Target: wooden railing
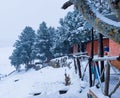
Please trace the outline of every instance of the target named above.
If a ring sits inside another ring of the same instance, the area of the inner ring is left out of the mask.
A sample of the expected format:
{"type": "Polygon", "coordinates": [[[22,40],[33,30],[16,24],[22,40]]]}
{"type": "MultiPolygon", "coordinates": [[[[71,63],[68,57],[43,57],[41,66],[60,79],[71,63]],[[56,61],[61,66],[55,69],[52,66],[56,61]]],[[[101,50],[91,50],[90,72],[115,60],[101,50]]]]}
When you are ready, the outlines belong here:
{"type": "MultiPolygon", "coordinates": [[[[73,55],[74,60],[75,72],[76,73],[79,75],[79,78],[84,81],[84,76],[85,78],[86,71],[89,66],[88,67],[89,63],[92,65],[92,68],[88,68],[92,70],[93,77],[92,78],[92,86],[97,86],[95,87],[100,88],[102,93],[107,96],[112,96],[113,92],[114,94],[115,92],[118,88],[120,85],[120,78],[119,80],[115,87],[116,88],[112,88],[114,89],[110,92],[109,91],[110,87],[109,89],[110,82],[109,84],[110,80],[110,66],[111,68],[113,67],[110,62],[110,61],[117,60],[119,59],[117,58],[120,58],[119,56],[103,57],[96,57],[92,59],[92,62],[89,62],[89,58],[90,60],[91,58],[91,57],[86,55],[81,55],[83,54],[79,55],[73,55]],[[100,61],[104,61],[105,63],[104,68],[102,72],[100,72],[100,67],[99,63],[100,61]],[[82,68],[81,70],[81,66],[83,66],[83,65],[81,65],[81,63],[83,60],[87,60],[88,61],[84,67],[84,71],[82,68]],[[101,81],[101,77],[104,75],[105,76],[104,87],[103,85],[103,81],[101,81]],[[95,81],[97,80],[98,82],[95,81]]],[[[94,98],[98,98],[96,97],[94,96],[94,98]]],[[[89,82],[90,84],[90,81],[89,82]]]]}

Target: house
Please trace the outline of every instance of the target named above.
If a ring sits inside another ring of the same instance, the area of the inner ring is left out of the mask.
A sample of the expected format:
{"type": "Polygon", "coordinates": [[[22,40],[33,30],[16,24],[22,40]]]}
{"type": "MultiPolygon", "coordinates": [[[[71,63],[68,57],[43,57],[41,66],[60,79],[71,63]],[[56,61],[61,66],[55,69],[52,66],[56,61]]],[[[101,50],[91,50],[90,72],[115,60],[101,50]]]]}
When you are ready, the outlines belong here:
{"type": "Polygon", "coordinates": [[[82,43],[80,44],[75,44],[70,48],[73,54],[77,53],[83,51],[81,52],[86,52],[86,43],[82,43]]]}
{"type": "MultiPolygon", "coordinates": [[[[110,38],[103,38],[103,43],[104,55],[113,56],[120,56],[120,45],[115,42],[114,41],[109,39],[110,38]]],[[[85,49],[84,49],[90,57],[91,53],[91,41],[90,41],[86,43],[83,43],[85,44],[81,46],[84,46],[85,49]]],[[[98,45],[98,40],[94,40],[94,55],[98,55],[98,50],[99,52],[98,45]]],[[[112,66],[113,65],[120,70],[120,61],[114,60],[116,61],[111,61],[112,66]]],[[[78,51],[79,49],[79,44],[78,46],[77,44],[73,46],[73,53],[76,53],[80,51],[78,51]]]]}
{"type": "Polygon", "coordinates": [[[120,45],[111,40],[109,40],[109,46],[110,50],[109,55],[112,56],[119,56],[120,54],[120,45]]]}
{"type": "MultiPolygon", "coordinates": [[[[115,42],[114,41],[109,39],[110,38],[104,38],[103,40],[103,44],[104,52],[106,52],[107,51],[109,56],[119,56],[120,54],[120,45],[115,42]]],[[[81,46],[85,48],[83,52],[86,51],[88,54],[89,56],[91,53],[91,41],[85,43],[83,43],[85,44],[81,46]]],[[[94,55],[97,55],[98,53],[98,49],[99,51],[98,46],[98,40],[94,40],[94,55]]],[[[73,53],[75,53],[79,52],[79,47],[81,47],[77,44],[73,45],[73,53]]]]}
{"type": "MultiPolygon", "coordinates": [[[[107,48],[109,48],[109,38],[103,38],[103,46],[105,53],[106,51],[106,48],[107,50],[108,53],[109,49],[108,50],[107,48]]],[[[96,40],[98,39],[94,40],[94,55],[97,55],[99,50],[98,47],[98,40],[96,40]]],[[[91,51],[91,43],[92,45],[91,41],[90,41],[86,43],[86,51],[90,57],[91,51]]]]}
{"type": "MultiPolygon", "coordinates": [[[[110,49],[109,56],[120,56],[120,45],[111,40],[109,40],[109,45],[110,49]]],[[[116,60],[112,61],[111,60],[111,64],[116,67],[116,68],[120,70],[120,61],[116,60]]]]}

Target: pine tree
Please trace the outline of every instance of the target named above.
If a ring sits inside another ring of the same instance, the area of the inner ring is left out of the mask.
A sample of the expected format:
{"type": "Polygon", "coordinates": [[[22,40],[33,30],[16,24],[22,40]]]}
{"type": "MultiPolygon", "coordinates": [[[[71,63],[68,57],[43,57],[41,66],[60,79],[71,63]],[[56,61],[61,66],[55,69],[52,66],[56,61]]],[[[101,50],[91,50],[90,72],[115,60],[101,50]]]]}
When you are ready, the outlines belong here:
{"type": "Polygon", "coordinates": [[[11,56],[10,55],[11,64],[15,66],[19,66],[21,64],[25,64],[26,65],[31,64],[34,59],[35,59],[33,55],[32,56],[34,42],[36,34],[35,36],[35,31],[32,29],[33,28],[28,26],[26,27],[25,28],[19,37],[18,40],[17,39],[14,45],[15,48],[11,56]]]}
{"type": "Polygon", "coordinates": [[[56,56],[62,56],[67,54],[68,52],[68,50],[70,46],[69,41],[67,39],[67,34],[65,28],[61,27],[58,27],[57,30],[57,34],[56,39],[57,37],[56,44],[56,49],[55,47],[56,56]]]}
{"type": "Polygon", "coordinates": [[[60,19],[60,23],[61,25],[58,29],[59,34],[61,34],[59,39],[61,40],[61,45],[59,45],[63,47],[61,48],[67,50],[63,52],[67,53],[70,47],[75,44],[80,44],[81,42],[85,42],[91,40],[91,35],[90,31],[91,33],[90,29],[86,29],[84,26],[86,22],[83,17],[79,11],[75,9],[73,12],[68,12],[64,19],[60,19]]]}
{"type": "Polygon", "coordinates": [[[20,55],[21,55],[19,51],[21,49],[14,49],[12,54],[9,58],[11,61],[11,65],[15,65],[13,66],[17,69],[15,70],[19,70],[21,63],[22,65],[22,60],[20,55]]]}
{"type": "Polygon", "coordinates": [[[36,53],[37,51],[36,56],[37,58],[43,61],[48,61],[52,58],[52,54],[51,49],[52,45],[50,37],[50,32],[48,32],[48,28],[45,22],[42,22],[39,27],[39,28],[37,32],[36,43],[35,42],[36,53]]]}
{"type": "Polygon", "coordinates": [[[49,27],[48,29],[49,37],[50,47],[49,51],[51,52],[51,58],[55,57],[54,56],[55,51],[54,51],[56,44],[56,40],[58,40],[56,35],[56,31],[54,27],[49,27]]]}

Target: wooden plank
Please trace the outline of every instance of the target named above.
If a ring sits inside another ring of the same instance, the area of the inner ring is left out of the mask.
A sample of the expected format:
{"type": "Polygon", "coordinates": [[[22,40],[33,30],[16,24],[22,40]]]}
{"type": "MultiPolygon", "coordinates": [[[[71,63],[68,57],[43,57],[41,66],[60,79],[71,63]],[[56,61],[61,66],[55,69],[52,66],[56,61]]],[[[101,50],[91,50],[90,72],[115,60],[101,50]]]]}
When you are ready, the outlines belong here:
{"type": "Polygon", "coordinates": [[[73,55],[74,58],[78,58],[76,57],[81,58],[88,58],[89,60],[90,56],[86,55],[81,55],[79,56],[73,55]]]}
{"type": "Polygon", "coordinates": [[[111,65],[120,70],[120,61],[116,60],[112,60],[110,61],[111,65]]]}
{"type": "Polygon", "coordinates": [[[98,98],[92,90],[89,90],[88,98],[98,98]]]}
{"type": "Polygon", "coordinates": [[[112,60],[118,60],[116,59],[120,56],[112,56],[110,57],[101,57],[93,58],[93,61],[99,61],[112,60]]]}

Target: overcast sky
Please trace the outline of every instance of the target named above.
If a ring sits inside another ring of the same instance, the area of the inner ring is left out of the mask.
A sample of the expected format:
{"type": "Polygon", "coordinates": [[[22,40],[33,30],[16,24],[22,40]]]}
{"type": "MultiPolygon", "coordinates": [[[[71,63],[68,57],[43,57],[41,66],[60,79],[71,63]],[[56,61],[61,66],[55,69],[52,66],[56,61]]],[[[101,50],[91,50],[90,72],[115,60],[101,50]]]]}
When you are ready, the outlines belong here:
{"type": "Polygon", "coordinates": [[[16,40],[18,39],[18,35],[20,35],[20,34],[25,27],[26,26],[30,26],[35,30],[37,30],[39,28],[39,24],[43,21],[45,21],[47,24],[47,26],[53,26],[55,27],[59,26],[59,19],[64,17],[67,13],[69,11],[73,10],[73,6],[69,8],[66,10],[61,9],[61,7],[66,0],[0,0],[0,62],[1,60],[0,65],[9,63],[5,60],[8,60],[8,58],[11,54],[11,50],[12,51],[10,47],[12,47],[15,41],[16,40]]]}
{"type": "Polygon", "coordinates": [[[48,26],[52,26],[57,27],[59,23],[59,18],[61,18],[65,16],[67,12],[74,8],[72,8],[72,7],[66,10],[62,10],[61,8],[62,4],[67,0],[0,0],[0,35],[1,33],[0,40],[0,47],[7,46],[11,46],[20,34],[25,27],[25,26],[29,26],[33,27],[34,30],[38,29],[39,25],[42,21],[44,21],[46,22],[48,26]]]}

